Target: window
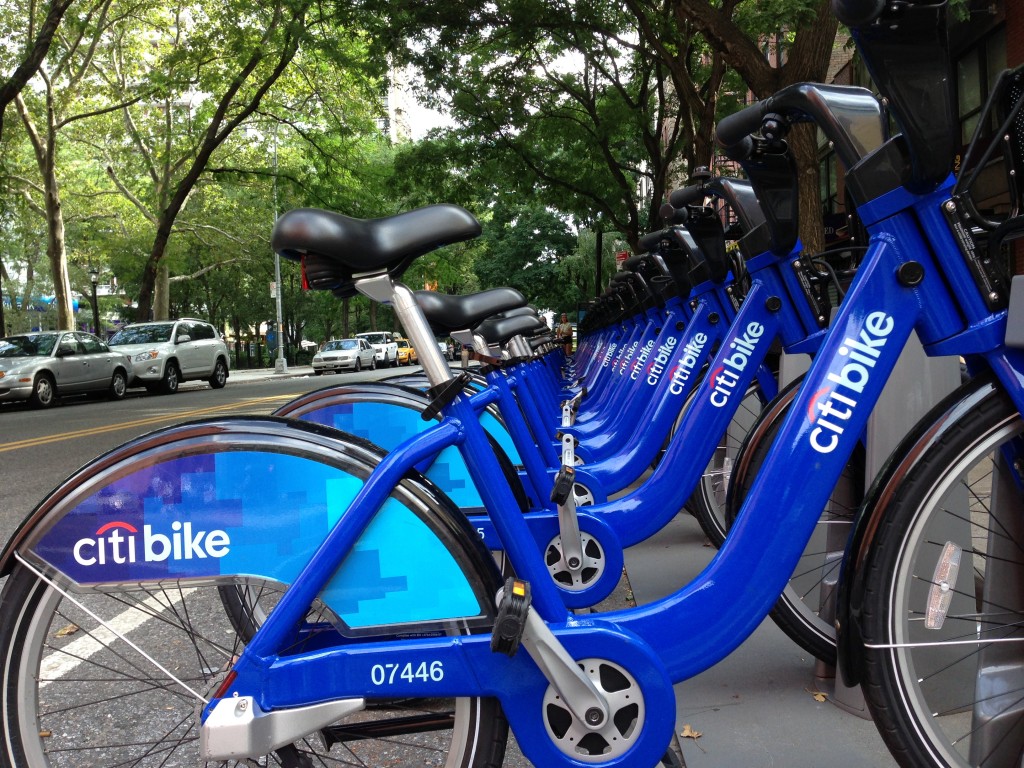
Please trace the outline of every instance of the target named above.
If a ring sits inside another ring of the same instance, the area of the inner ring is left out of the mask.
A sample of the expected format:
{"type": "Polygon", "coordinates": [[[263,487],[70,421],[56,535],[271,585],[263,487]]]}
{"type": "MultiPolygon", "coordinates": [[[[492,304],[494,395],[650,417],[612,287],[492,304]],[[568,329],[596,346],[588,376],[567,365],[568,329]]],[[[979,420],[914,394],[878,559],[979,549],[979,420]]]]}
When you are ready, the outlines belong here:
{"type": "Polygon", "coordinates": [[[81,352],[78,341],[73,333],[66,333],[61,338],[59,348],[60,352],[66,354],[80,354],[81,352]]]}
{"type": "Polygon", "coordinates": [[[98,354],[106,351],[105,346],[98,339],[86,334],[81,334],[77,336],[86,354],[98,354]]]}
{"type": "Polygon", "coordinates": [[[202,339],[207,340],[215,338],[216,331],[212,326],[205,323],[191,323],[192,333],[191,333],[193,340],[202,339]]]}

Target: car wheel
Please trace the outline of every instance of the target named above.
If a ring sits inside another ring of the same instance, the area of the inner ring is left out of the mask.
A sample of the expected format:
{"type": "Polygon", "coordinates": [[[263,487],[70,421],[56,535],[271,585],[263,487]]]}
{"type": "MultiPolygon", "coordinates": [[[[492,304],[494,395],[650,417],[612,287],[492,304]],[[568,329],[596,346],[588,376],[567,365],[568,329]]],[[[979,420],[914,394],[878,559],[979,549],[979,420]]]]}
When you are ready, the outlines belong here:
{"type": "Polygon", "coordinates": [[[354,369],[357,373],[361,371],[361,361],[357,356],[355,363],[354,369]]]}
{"type": "Polygon", "coordinates": [[[223,388],[226,384],[228,373],[227,365],[222,358],[218,358],[213,372],[208,382],[212,388],[216,389],[223,388]]]}
{"type": "Polygon", "coordinates": [[[371,365],[370,363],[371,370],[376,370],[377,367],[376,362],[376,358],[375,356],[371,358],[371,365]]]}
{"type": "Polygon", "coordinates": [[[318,369],[314,369],[312,373],[316,376],[319,376],[323,374],[323,371],[318,369]]]}
{"type": "Polygon", "coordinates": [[[46,373],[42,373],[37,376],[33,385],[33,392],[29,399],[29,403],[34,407],[39,408],[46,408],[51,406],[56,402],[57,396],[55,384],[51,376],[46,373]]]}
{"type": "Polygon", "coordinates": [[[176,362],[170,361],[166,364],[164,375],[160,383],[159,390],[162,394],[175,394],[178,390],[180,379],[180,375],[176,362]]]}
{"type": "Polygon", "coordinates": [[[126,372],[120,369],[116,369],[113,375],[108,392],[109,398],[113,400],[122,400],[126,395],[128,384],[126,372]]]}

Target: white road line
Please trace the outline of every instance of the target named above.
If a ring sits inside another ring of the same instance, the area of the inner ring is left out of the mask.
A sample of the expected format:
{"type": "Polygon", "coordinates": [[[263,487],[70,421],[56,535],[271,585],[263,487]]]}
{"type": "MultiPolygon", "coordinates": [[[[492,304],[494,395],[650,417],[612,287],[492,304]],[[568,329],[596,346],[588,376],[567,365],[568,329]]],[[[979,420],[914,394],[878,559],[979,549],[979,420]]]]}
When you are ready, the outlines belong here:
{"type": "Polygon", "coordinates": [[[69,673],[96,653],[103,649],[116,639],[121,638],[140,627],[146,622],[154,618],[153,614],[165,611],[173,605],[180,603],[183,598],[195,591],[195,588],[174,591],[174,598],[169,598],[166,593],[150,597],[137,607],[129,608],[106,622],[106,626],[98,626],[89,634],[75,640],[45,657],[40,666],[38,688],[42,689],[51,682],[69,673]]]}

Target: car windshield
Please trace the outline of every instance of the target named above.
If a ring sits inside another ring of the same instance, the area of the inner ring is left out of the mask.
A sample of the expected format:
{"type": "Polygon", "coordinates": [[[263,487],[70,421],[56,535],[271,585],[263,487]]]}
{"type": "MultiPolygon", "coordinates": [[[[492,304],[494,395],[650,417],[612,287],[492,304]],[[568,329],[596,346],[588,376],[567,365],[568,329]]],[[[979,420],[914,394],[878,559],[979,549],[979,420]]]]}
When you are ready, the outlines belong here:
{"type": "Polygon", "coordinates": [[[343,340],[335,340],[327,342],[322,351],[353,350],[358,349],[358,342],[352,339],[345,339],[343,340]]]}
{"type": "Polygon", "coordinates": [[[165,342],[170,341],[173,324],[144,324],[142,325],[128,326],[120,330],[110,339],[109,344],[114,345],[141,344],[165,342]]]}
{"type": "Polygon", "coordinates": [[[43,356],[51,354],[59,335],[55,333],[38,333],[8,337],[0,339],[0,358],[43,356]]]}
{"type": "Polygon", "coordinates": [[[383,333],[375,333],[373,334],[366,334],[362,335],[362,338],[366,339],[369,343],[374,344],[382,344],[387,343],[386,339],[383,333]]]}
{"type": "Polygon", "coordinates": [[[405,348],[409,347],[409,345],[408,341],[402,340],[401,340],[397,342],[397,346],[401,348],[405,348]]]}

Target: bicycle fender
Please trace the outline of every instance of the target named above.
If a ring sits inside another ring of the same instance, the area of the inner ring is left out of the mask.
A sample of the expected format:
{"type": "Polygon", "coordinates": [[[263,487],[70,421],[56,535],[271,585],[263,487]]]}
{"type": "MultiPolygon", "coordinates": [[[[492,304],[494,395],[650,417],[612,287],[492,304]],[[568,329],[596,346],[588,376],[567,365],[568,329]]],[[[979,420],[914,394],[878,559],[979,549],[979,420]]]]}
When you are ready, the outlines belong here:
{"type": "MultiPolygon", "coordinates": [[[[102,590],[106,584],[189,583],[232,583],[235,576],[253,577],[287,585],[293,582],[335,526],[342,524],[347,509],[384,453],[373,444],[329,428],[284,418],[254,416],[213,419],[179,425],[143,436],[104,455],[77,471],[38,506],[0,554],[0,573],[7,574],[19,559],[79,591],[102,590]]],[[[373,626],[407,621],[427,626],[455,618],[483,616],[500,578],[493,560],[458,509],[421,475],[410,470],[399,483],[322,589],[319,598],[348,630],[357,633],[373,626]]]]}
{"type": "Polygon", "coordinates": [[[866,570],[865,563],[899,486],[933,445],[941,442],[963,413],[976,407],[985,399],[999,393],[992,376],[984,374],[964,384],[933,407],[904,438],[890,455],[872,483],[856,516],[854,527],[842,564],[836,608],[837,653],[839,670],[846,685],[855,687],[863,678],[863,637],[861,628],[866,570]]]}
{"type": "MultiPolygon", "coordinates": [[[[425,422],[420,416],[430,403],[429,397],[421,391],[396,384],[377,382],[359,382],[329,387],[301,395],[275,411],[273,415],[293,418],[332,427],[368,440],[389,452],[405,440],[437,423],[434,419],[425,422]]],[[[447,495],[466,515],[486,514],[482,500],[457,449],[450,447],[443,451],[431,465],[417,467],[447,495]]],[[[480,418],[498,458],[505,468],[506,479],[515,492],[521,509],[525,510],[528,505],[522,486],[515,474],[512,462],[518,459],[518,455],[512,457],[503,450],[504,441],[494,437],[495,433],[507,433],[504,427],[492,414],[485,412],[480,418]]]]}

